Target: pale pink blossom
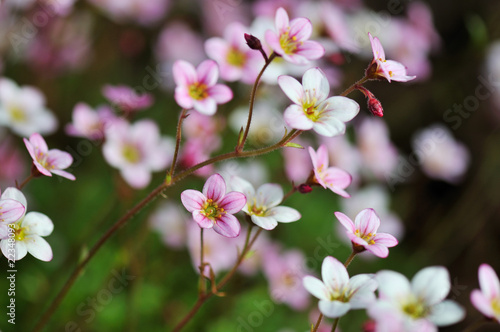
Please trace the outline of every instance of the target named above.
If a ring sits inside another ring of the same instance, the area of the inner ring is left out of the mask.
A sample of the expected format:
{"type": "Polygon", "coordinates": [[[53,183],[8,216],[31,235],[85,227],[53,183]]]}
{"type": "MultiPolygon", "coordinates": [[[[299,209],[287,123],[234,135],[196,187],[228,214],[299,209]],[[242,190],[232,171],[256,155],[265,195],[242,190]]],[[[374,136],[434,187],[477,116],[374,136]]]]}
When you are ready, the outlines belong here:
{"type": "Polygon", "coordinates": [[[177,20],[169,22],[161,31],[159,35],[156,47],[156,55],[159,60],[170,65],[171,69],[174,61],[182,59],[192,63],[199,63],[205,58],[204,51],[203,39],[199,33],[195,31],[187,24],[183,21],[177,20]],[[175,44],[175,48],[171,46],[175,44]]]}
{"type": "Polygon", "coordinates": [[[122,176],[129,185],[134,188],[139,189],[146,187],[150,182],[152,177],[151,172],[163,170],[167,167],[173,156],[174,144],[172,138],[162,137],[157,124],[150,120],[141,120],[131,125],[126,121],[122,119],[118,119],[105,129],[105,135],[106,141],[103,146],[103,153],[106,160],[110,165],[119,169],[122,176]]]}
{"type": "Polygon", "coordinates": [[[245,41],[244,34],[250,30],[237,21],[227,26],[224,33],[224,38],[215,37],[208,39],[205,43],[205,50],[208,56],[219,64],[221,78],[227,81],[235,81],[240,80],[244,83],[249,84],[253,84],[257,76],[260,69],[264,65],[264,60],[260,52],[250,49],[245,41]]]}
{"type": "Polygon", "coordinates": [[[438,179],[453,183],[458,183],[463,177],[466,172],[470,162],[470,153],[465,145],[455,140],[451,132],[445,127],[441,125],[433,125],[425,129],[419,131],[414,135],[413,142],[413,150],[419,161],[422,169],[425,174],[434,179],[438,179]]]}
{"type": "Polygon", "coordinates": [[[336,318],[343,316],[351,309],[363,309],[375,301],[375,295],[374,293],[377,288],[377,284],[374,279],[374,275],[366,274],[360,274],[350,278],[344,265],[335,258],[328,255],[323,261],[321,272],[323,280],[310,276],[303,277],[303,285],[311,294],[320,300],[318,305],[321,313],[327,317],[336,318]]]}
{"type": "Polygon", "coordinates": [[[149,218],[150,227],[160,234],[163,242],[166,246],[177,249],[183,248],[186,246],[187,236],[187,224],[190,220],[190,217],[185,214],[181,207],[171,202],[167,202],[162,204],[153,212],[149,218]]]}
{"type": "Polygon", "coordinates": [[[226,193],[226,185],[222,176],[216,173],[208,178],[201,192],[189,189],[182,192],[181,197],[182,203],[187,210],[193,214],[193,218],[201,228],[214,229],[214,231],[226,237],[235,237],[239,235],[241,227],[238,220],[233,214],[239,212],[244,206],[246,202],[246,198],[242,193],[236,192],[232,192],[226,193]]]}
{"type": "Polygon", "coordinates": [[[343,197],[351,197],[344,189],[348,187],[352,180],[350,174],[339,168],[335,167],[329,167],[328,151],[324,145],[321,145],[316,152],[312,147],[309,147],[309,152],[312,162],[315,181],[324,188],[328,188],[335,193],[343,197]]]}
{"type": "MultiPolygon", "coordinates": [[[[193,138],[187,140],[183,145],[181,149],[180,154],[179,162],[184,168],[188,168],[196,165],[200,163],[205,161],[210,158],[211,149],[207,149],[206,141],[202,139],[197,138],[193,138]]],[[[211,165],[207,165],[195,171],[195,174],[202,177],[207,177],[213,174],[214,169],[214,165],[212,163],[211,165]]]]}
{"type": "MultiPolygon", "coordinates": [[[[50,235],[52,233],[54,226],[50,218],[43,214],[38,212],[30,212],[25,215],[23,214],[19,220],[9,226],[14,232],[14,237],[3,237],[0,242],[0,248],[5,257],[10,259],[14,249],[14,259],[19,260],[25,257],[28,252],[36,258],[43,261],[48,261],[52,260],[53,255],[51,247],[43,237],[50,235]]],[[[15,188],[8,188],[2,196],[2,198],[14,200],[18,202],[27,210],[27,201],[22,192],[15,188]]]]}
{"type": "Polygon", "coordinates": [[[463,319],[465,315],[464,309],[452,300],[445,300],[451,288],[449,273],[444,266],[431,266],[417,272],[410,283],[406,277],[397,272],[385,270],[378,272],[375,278],[379,285],[379,300],[367,308],[369,316],[376,321],[377,331],[420,332],[437,332],[437,326],[446,326],[454,324],[463,319]]]}
{"type": "Polygon", "coordinates": [[[374,57],[370,66],[367,71],[369,76],[375,78],[384,78],[391,82],[391,80],[395,81],[406,82],[415,78],[417,76],[408,76],[406,73],[406,67],[402,64],[398,62],[391,60],[386,60],[384,50],[378,38],[376,37],[372,37],[371,33],[368,33],[369,36],[373,54],[374,57]]]}
{"type": "Polygon", "coordinates": [[[271,46],[273,50],[285,60],[295,64],[305,64],[312,60],[320,59],[324,54],[324,48],[317,42],[308,40],[312,32],[312,26],[309,20],[305,18],[297,18],[290,21],[287,13],[284,8],[279,8],[276,13],[275,22],[275,26],[276,32],[270,30],[266,31],[265,38],[267,43],[271,46]]]}
{"type": "Polygon", "coordinates": [[[346,215],[340,212],[334,212],[337,218],[347,231],[347,235],[353,244],[353,246],[359,246],[379,257],[384,258],[388,256],[389,252],[388,247],[395,247],[398,243],[397,239],[392,235],[384,233],[377,233],[380,224],[380,220],[375,211],[370,208],[368,208],[361,211],[356,217],[354,222],[346,215]]]}
{"type": "Polygon", "coordinates": [[[243,193],[246,198],[246,204],[242,209],[246,214],[250,216],[253,223],[262,228],[268,230],[272,230],[277,226],[278,222],[285,223],[293,222],[298,220],[302,217],[297,210],[289,207],[280,205],[283,199],[284,195],[283,191],[280,185],[272,183],[266,183],[259,187],[256,191],[250,183],[241,177],[233,176],[230,181],[231,189],[243,193]]]}
{"type": "Polygon", "coordinates": [[[267,250],[263,258],[263,268],[264,274],[269,283],[269,289],[272,299],[277,303],[284,303],[296,310],[304,310],[308,305],[310,301],[309,295],[302,283],[302,279],[307,272],[305,265],[305,258],[303,253],[298,250],[292,250],[282,251],[279,245],[275,244],[267,247],[267,250]]]}
{"type": "Polygon", "coordinates": [[[19,87],[16,83],[9,79],[5,78],[0,78],[0,125],[8,126],[15,133],[22,136],[28,136],[34,133],[48,134],[52,133],[56,130],[58,122],[53,113],[46,108],[45,103],[45,98],[39,90],[33,87],[27,86],[19,87]]]}
{"type": "Polygon", "coordinates": [[[0,239],[8,238],[8,232],[9,224],[13,223],[17,221],[24,216],[25,210],[25,206],[17,200],[10,198],[12,196],[10,192],[17,189],[10,187],[8,187],[0,197],[0,239]]]}
{"type": "Polygon", "coordinates": [[[478,271],[479,284],[481,289],[474,289],[470,295],[470,300],[476,309],[480,311],[483,315],[500,323],[500,284],[498,276],[490,265],[486,264],[481,264],[478,271]]]}
{"type": "Polygon", "coordinates": [[[41,135],[37,133],[35,133],[30,136],[29,140],[25,138],[23,140],[29,153],[33,160],[33,163],[41,174],[51,177],[54,174],[64,177],[70,180],[74,180],[76,179],[74,175],[63,170],[71,166],[73,159],[70,153],[56,149],[49,150],[45,141],[41,135]]]}
{"type": "MultiPolygon", "coordinates": [[[[288,179],[298,184],[305,182],[310,174],[311,170],[310,165],[310,155],[306,149],[289,148],[281,150],[284,158],[284,162],[285,172],[288,179]]],[[[303,140],[302,137],[298,137],[291,142],[298,144],[302,146],[307,146],[310,142],[303,140]]]]}
{"type": "Polygon", "coordinates": [[[278,78],[278,82],[283,92],[295,103],[287,108],[284,113],[284,117],[285,121],[290,127],[301,130],[308,130],[312,129],[319,134],[328,137],[345,134],[345,122],[349,121],[355,117],[359,111],[359,105],[351,99],[341,96],[328,97],[330,89],[328,81],[325,75],[318,67],[307,70],[303,75],[302,84],[292,77],[283,75],[278,78]]]}
{"type": "Polygon", "coordinates": [[[180,106],[186,109],[194,109],[202,114],[211,115],[215,114],[217,108],[217,104],[223,104],[232,99],[233,94],[228,86],[216,83],[219,73],[217,65],[214,60],[205,60],[195,69],[193,65],[183,60],[177,60],[173,66],[173,74],[176,85],[175,94],[175,100],[180,106]]]}
{"type": "Polygon", "coordinates": [[[118,107],[122,110],[126,112],[130,112],[137,111],[145,109],[149,107],[153,104],[154,100],[153,96],[148,93],[139,94],[133,89],[127,86],[123,85],[111,86],[113,85],[105,85],[102,89],[103,95],[114,105],[118,107]]]}
{"type": "Polygon", "coordinates": [[[102,140],[104,137],[104,132],[106,127],[111,124],[116,117],[109,106],[102,106],[94,110],[88,105],[85,103],[81,102],[74,106],[72,117],[72,123],[66,125],[65,131],[69,135],[79,137],[84,137],[93,140],[102,140]]]}

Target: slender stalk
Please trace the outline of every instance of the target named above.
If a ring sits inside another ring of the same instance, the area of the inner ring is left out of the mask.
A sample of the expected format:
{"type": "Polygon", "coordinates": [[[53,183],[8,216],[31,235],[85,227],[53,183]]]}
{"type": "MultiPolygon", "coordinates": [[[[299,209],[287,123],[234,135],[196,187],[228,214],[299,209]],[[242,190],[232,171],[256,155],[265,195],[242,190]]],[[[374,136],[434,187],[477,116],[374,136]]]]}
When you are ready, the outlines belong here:
{"type": "Polygon", "coordinates": [[[255,99],[257,88],[260,82],[261,77],[268,66],[274,59],[277,55],[273,52],[266,61],[265,65],[263,67],[259,73],[256,79],[251,92],[249,109],[248,118],[245,130],[241,139],[237,144],[236,151],[240,152],[242,151],[249,132],[250,127],[252,118],[255,99]]]}
{"type": "Polygon", "coordinates": [[[347,268],[353,260],[355,256],[356,256],[358,252],[357,252],[353,250],[353,251],[347,259],[344,264],[345,267],[347,268]]]}
{"type": "MultiPolygon", "coordinates": [[[[225,276],[216,286],[216,289],[219,290],[227,284],[234,275],[236,271],[244,259],[250,249],[262,231],[262,228],[259,228],[258,230],[250,241],[245,243],[244,248],[239,256],[237,261],[233,267],[225,276]]],[[[184,317],[174,328],[171,332],[177,332],[181,331],[184,326],[192,319],[204,303],[215,294],[211,291],[205,294],[200,294],[196,302],[190,311],[184,317]]],[[[246,240],[250,239],[249,238],[248,233],[246,240]]],[[[251,229],[249,229],[250,234],[251,229]]]]}
{"type": "Polygon", "coordinates": [[[187,117],[186,112],[187,114],[187,109],[182,109],[179,119],[177,127],[176,136],[176,144],[173,158],[170,170],[167,177],[167,184],[169,181],[168,179],[171,179],[174,173],[174,172],[176,165],[179,149],[182,136],[182,124],[183,120],[187,117]]]}
{"type": "Polygon", "coordinates": [[[104,243],[120,228],[130,219],[141,210],[162,192],[166,188],[165,184],[162,184],[156,188],[147,196],[129,211],[113,225],[108,230],[90,250],[84,260],[79,263],[69,278],[48,309],[35,327],[33,331],[41,331],[63,299],[82,271],[87,264],[94,256],[104,243]]]}
{"type": "Polygon", "coordinates": [[[205,267],[204,262],[204,240],[203,233],[204,229],[200,227],[200,267],[199,265],[200,272],[199,289],[199,293],[200,295],[204,294],[205,290],[205,286],[204,271],[205,267]]]}
{"type": "Polygon", "coordinates": [[[288,193],[284,195],[283,199],[282,199],[281,203],[285,202],[290,196],[298,190],[296,186],[294,185],[288,193]]]}
{"type": "Polygon", "coordinates": [[[320,314],[316,322],[316,323],[311,330],[311,332],[316,332],[318,329],[323,317],[323,315],[321,312],[320,314]]]}
{"type": "Polygon", "coordinates": [[[25,185],[34,178],[34,175],[32,174],[30,174],[21,184],[17,186],[19,190],[22,190],[25,185]]]}
{"type": "Polygon", "coordinates": [[[365,82],[369,80],[366,76],[365,76],[353,84],[340,94],[342,96],[346,96],[352,92],[352,91],[356,89],[356,87],[361,85],[365,83],[365,82]]]}
{"type": "Polygon", "coordinates": [[[137,213],[145,207],[149,203],[159,196],[164,189],[173,186],[174,183],[179,181],[191,174],[201,167],[215,163],[224,160],[237,157],[251,157],[260,155],[274,151],[284,146],[289,141],[299,135],[303,131],[292,130],[288,135],[284,137],[278,142],[268,147],[260,149],[238,153],[235,151],[217,156],[183,171],[173,177],[170,183],[163,183],[156,188],[123,216],[114,224],[107,231],[90,250],[86,258],[77,266],[68,279],[61,290],[51,304],[33,330],[35,332],[41,331],[66,295],[78,277],[83,269],[107,240],[120,228],[137,213]]]}
{"type": "Polygon", "coordinates": [[[335,332],[336,329],[339,321],[340,319],[340,317],[339,317],[335,319],[332,326],[331,332],[335,332]]]}

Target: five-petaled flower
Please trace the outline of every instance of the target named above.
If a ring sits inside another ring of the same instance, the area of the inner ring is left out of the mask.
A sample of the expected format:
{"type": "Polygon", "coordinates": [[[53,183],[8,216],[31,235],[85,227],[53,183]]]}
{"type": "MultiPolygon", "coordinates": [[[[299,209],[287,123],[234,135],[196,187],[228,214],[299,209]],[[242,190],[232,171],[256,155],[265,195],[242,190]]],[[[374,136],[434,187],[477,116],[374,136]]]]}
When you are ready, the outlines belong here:
{"type": "Polygon", "coordinates": [[[378,283],[379,299],[372,305],[368,307],[368,314],[376,321],[377,331],[399,331],[403,332],[426,331],[437,331],[436,326],[445,326],[453,324],[463,319],[465,315],[464,309],[452,300],[444,300],[451,288],[449,273],[443,266],[433,266],[422,269],[415,275],[410,283],[407,278],[398,272],[385,270],[378,272],[375,278],[378,283]]]}
{"type": "Polygon", "coordinates": [[[33,160],[33,163],[41,174],[51,177],[54,174],[64,177],[70,180],[76,180],[74,175],[62,170],[69,167],[74,162],[70,153],[55,149],[49,150],[45,141],[41,135],[37,133],[35,133],[30,136],[29,140],[25,138],[23,139],[29,153],[33,160]]]}
{"type": "Polygon", "coordinates": [[[499,279],[492,267],[487,264],[481,264],[478,272],[479,282],[481,290],[475,289],[470,295],[471,303],[485,316],[495,320],[500,323],[500,284],[499,279]]]}
{"type": "Polygon", "coordinates": [[[8,225],[17,221],[24,215],[25,211],[25,207],[21,203],[14,199],[10,198],[10,191],[15,188],[7,188],[4,192],[0,197],[0,239],[8,236],[9,232],[8,225]]]}
{"type": "Polygon", "coordinates": [[[391,82],[391,80],[395,81],[406,82],[414,79],[417,76],[408,76],[406,72],[406,67],[402,64],[398,62],[391,60],[386,60],[384,50],[378,38],[373,36],[369,33],[368,34],[370,39],[372,50],[374,57],[369,67],[368,67],[366,75],[370,78],[384,78],[391,82]]]}
{"type": "Polygon", "coordinates": [[[232,192],[226,193],[226,183],[220,174],[214,174],[207,179],[202,192],[190,189],[186,190],[181,193],[181,199],[182,203],[187,210],[192,213],[194,219],[201,228],[212,228],[218,233],[226,237],[238,237],[241,227],[238,220],[233,214],[239,212],[244,206],[246,202],[245,196],[239,192],[232,192]]]}
{"type": "Polygon", "coordinates": [[[215,114],[217,108],[217,104],[222,104],[227,102],[232,99],[233,94],[228,86],[216,83],[219,73],[218,67],[215,61],[211,60],[205,60],[195,69],[193,65],[183,60],[177,60],[173,66],[173,74],[176,85],[174,98],[179,105],[186,109],[194,109],[199,112],[206,115],[211,115],[215,114]]]}
{"type": "Polygon", "coordinates": [[[359,251],[367,250],[379,257],[384,258],[388,256],[388,247],[395,247],[398,243],[397,239],[392,235],[384,233],[376,233],[380,225],[380,219],[372,208],[368,208],[361,211],[356,217],[354,222],[346,215],[340,212],[335,212],[336,217],[347,230],[347,235],[351,241],[354,247],[358,247],[359,251]]]}
{"type": "Polygon", "coordinates": [[[274,52],[281,56],[287,61],[296,64],[307,64],[311,60],[315,60],[321,58],[325,52],[323,46],[317,42],[308,40],[312,32],[312,24],[307,18],[297,18],[290,21],[287,13],[284,8],[279,8],[276,13],[275,20],[275,26],[277,33],[270,30],[266,31],[265,36],[266,42],[270,45],[274,52]]]}
{"type": "Polygon", "coordinates": [[[319,299],[319,309],[324,316],[332,318],[337,318],[344,315],[351,309],[358,309],[365,308],[370,304],[375,301],[375,292],[377,285],[373,275],[367,274],[359,274],[349,279],[348,273],[344,265],[335,258],[328,256],[323,260],[321,272],[323,281],[311,276],[307,276],[303,278],[303,285],[311,294],[319,299]]]}
{"type": "Polygon", "coordinates": [[[287,108],[284,113],[284,117],[286,124],[293,128],[303,130],[308,130],[312,129],[321,135],[329,137],[340,135],[345,133],[345,122],[349,121],[355,117],[358,113],[360,108],[356,102],[346,97],[338,96],[327,98],[330,90],[330,86],[325,74],[318,67],[307,70],[304,74],[302,80],[302,85],[295,79],[291,76],[283,75],[278,78],[278,82],[283,92],[295,103],[287,108]]]}
{"type": "Polygon", "coordinates": [[[277,206],[282,202],[284,195],[281,186],[277,184],[269,183],[260,186],[256,192],[254,188],[249,182],[234,175],[231,179],[231,188],[236,191],[241,192],[246,196],[247,203],[242,210],[251,217],[252,222],[263,229],[271,230],[276,227],[278,222],[282,222],[287,223],[299,220],[301,216],[299,212],[292,208],[284,206],[277,206]]]}
{"type": "Polygon", "coordinates": [[[20,260],[29,253],[39,260],[46,261],[50,261],[53,257],[53,253],[50,245],[43,237],[50,235],[52,233],[54,226],[50,218],[43,214],[38,212],[30,212],[25,215],[24,213],[27,208],[27,200],[21,191],[15,188],[7,188],[1,198],[10,199],[19,202],[24,208],[21,218],[16,222],[9,225],[14,234],[13,238],[8,234],[5,236],[0,237],[0,248],[5,257],[12,259],[12,251],[14,251],[14,260],[20,260]],[[14,248],[12,248],[12,238],[14,239],[14,248]]]}
{"type": "Polygon", "coordinates": [[[314,177],[313,181],[323,187],[329,189],[340,196],[348,198],[350,196],[344,189],[350,185],[352,178],[350,174],[340,168],[334,167],[328,167],[329,165],[328,152],[326,146],[321,145],[316,152],[312,147],[309,147],[309,153],[312,161],[314,177]]]}

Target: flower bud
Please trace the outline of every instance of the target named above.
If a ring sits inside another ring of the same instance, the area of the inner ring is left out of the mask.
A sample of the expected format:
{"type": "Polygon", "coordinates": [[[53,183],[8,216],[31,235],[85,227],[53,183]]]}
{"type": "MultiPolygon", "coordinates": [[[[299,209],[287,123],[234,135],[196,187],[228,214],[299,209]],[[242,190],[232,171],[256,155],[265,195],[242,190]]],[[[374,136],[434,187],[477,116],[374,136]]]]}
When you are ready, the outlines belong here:
{"type": "Polygon", "coordinates": [[[377,98],[373,97],[372,97],[368,99],[368,108],[370,112],[374,115],[379,117],[383,117],[383,110],[382,106],[380,102],[377,98]]]}
{"type": "Polygon", "coordinates": [[[262,49],[262,45],[259,39],[256,37],[252,35],[248,34],[245,33],[244,36],[248,46],[252,49],[256,50],[260,50],[262,49]]]}
{"type": "Polygon", "coordinates": [[[312,191],[312,187],[310,185],[306,184],[301,184],[300,186],[299,184],[298,190],[300,193],[305,194],[306,194],[312,191]]]}

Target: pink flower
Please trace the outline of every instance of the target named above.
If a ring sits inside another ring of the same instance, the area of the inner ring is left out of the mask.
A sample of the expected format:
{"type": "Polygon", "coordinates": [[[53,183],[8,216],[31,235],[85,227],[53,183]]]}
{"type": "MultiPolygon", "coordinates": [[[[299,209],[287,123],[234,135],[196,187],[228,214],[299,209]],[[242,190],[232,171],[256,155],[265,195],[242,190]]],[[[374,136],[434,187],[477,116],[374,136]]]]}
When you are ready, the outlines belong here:
{"type": "Polygon", "coordinates": [[[242,210],[251,217],[252,222],[263,229],[272,230],[277,226],[278,222],[287,223],[293,222],[298,220],[302,217],[299,212],[292,208],[284,206],[278,206],[282,201],[284,196],[282,188],[277,184],[268,183],[260,186],[256,192],[254,188],[248,181],[234,175],[231,179],[231,188],[245,195],[247,203],[242,210]]]}
{"type": "Polygon", "coordinates": [[[327,148],[323,145],[321,145],[316,152],[312,147],[309,147],[309,152],[313,164],[314,180],[324,188],[327,188],[341,196],[346,198],[351,196],[343,189],[348,187],[352,180],[350,174],[339,168],[335,167],[328,167],[329,163],[327,148]]]}
{"type": "Polygon", "coordinates": [[[357,275],[349,279],[348,273],[344,265],[335,258],[328,255],[323,261],[321,270],[323,281],[311,276],[305,276],[303,279],[303,285],[311,294],[320,300],[318,305],[321,313],[327,317],[336,318],[343,316],[351,309],[360,309],[365,308],[370,304],[375,301],[375,292],[377,285],[373,275],[367,274],[363,274],[357,275]]]}
{"type": "Polygon", "coordinates": [[[104,138],[104,133],[105,127],[113,121],[116,117],[108,106],[104,106],[98,107],[96,111],[95,111],[88,105],[84,103],[78,103],[74,108],[72,116],[73,122],[67,125],[65,129],[67,134],[72,136],[83,137],[93,140],[100,140],[104,138]]]}
{"type": "Polygon", "coordinates": [[[113,85],[105,85],[102,90],[103,95],[113,104],[117,106],[126,112],[131,112],[141,110],[150,107],[153,103],[154,100],[152,95],[147,93],[139,94],[131,88],[127,86],[123,85],[111,86],[113,85]]]}
{"type": "Polygon", "coordinates": [[[220,68],[221,78],[227,81],[234,81],[241,80],[243,83],[252,84],[255,80],[258,74],[259,69],[264,64],[264,60],[260,52],[250,49],[246,43],[244,37],[244,33],[249,31],[240,22],[233,22],[225,28],[224,39],[216,37],[208,39],[205,43],[205,50],[208,56],[216,61],[220,68]]]}
{"type": "Polygon", "coordinates": [[[30,136],[29,140],[25,138],[23,139],[29,153],[33,160],[33,163],[41,174],[51,177],[54,174],[64,177],[70,180],[76,180],[75,176],[63,170],[69,167],[73,162],[73,158],[69,153],[56,149],[49,150],[45,141],[41,135],[37,133],[35,133],[30,136]]]}
{"type": "Polygon", "coordinates": [[[478,310],[485,316],[495,320],[500,323],[500,283],[498,277],[492,267],[487,264],[481,264],[478,272],[479,282],[481,290],[476,289],[472,291],[470,298],[471,302],[477,310],[478,310]]]}
{"type": "Polygon", "coordinates": [[[187,222],[190,218],[179,205],[170,202],[164,203],[153,212],[149,219],[150,226],[160,234],[163,242],[166,246],[176,249],[180,249],[186,246],[186,242],[187,232],[186,228],[187,222]]]}
{"type": "Polygon", "coordinates": [[[241,227],[237,218],[232,215],[238,212],[242,209],[246,202],[246,198],[242,193],[236,192],[232,192],[226,193],[226,183],[220,174],[214,174],[207,179],[202,192],[194,190],[186,190],[181,193],[181,199],[182,203],[187,210],[193,214],[193,218],[201,228],[212,228],[218,233],[226,237],[235,237],[239,235],[241,227]]]}
{"type": "MultiPolygon", "coordinates": [[[[29,253],[39,260],[46,261],[50,261],[53,257],[51,246],[43,237],[50,235],[52,233],[54,226],[50,218],[43,214],[38,212],[30,212],[24,215],[24,209],[20,219],[9,226],[14,232],[14,238],[8,236],[1,238],[0,245],[1,250],[5,257],[11,258],[12,250],[14,250],[14,260],[20,260],[29,253]],[[14,243],[11,242],[13,238],[14,243]]],[[[19,202],[27,210],[27,201],[22,192],[15,188],[8,188],[1,197],[19,202]]]]}
{"type": "Polygon", "coordinates": [[[373,78],[385,78],[391,83],[391,79],[395,81],[406,82],[415,78],[417,76],[410,76],[406,75],[406,67],[400,63],[392,60],[386,60],[384,50],[378,38],[376,37],[374,38],[369,32],[368,34],[370,39],[372,50],[374,57],[371,64],[368,69],[369,73],[366,74],[373,78]]]}
{"type": "Polygon", "coordinates": [[[278,82],[283,92],[295,103],[287,108],[284,113],[284,117],[286,124],[293,128],[301,130],[307,130],[314,129],[318,134],[329,137],[344,134],[346,126],[345,122],[349,121],[355,117],[359,111],[359,105],[354,101],[346,97],[338,96],[327,98],[330,90],[329,84],[325,75],[318,67],[307,70],[304,74],[302,80],[302,85],[295,79],[291,76],[283,75],[278,78],[278,82]]]}
{"type": "Polygon", "coordinates": [[[335,212],[336,217],[347,230],[347,234],[354,246],[360,246],[377,256],[383,258],[387,257],[389,252],[387,247],[394,247],[399,243],[394,236],[384,233],[376,233],[380,225],[380,219],[372,208],[368,208],[361,211],[356,217],[354,224],[351,219],[341,212],[335,212]]]}
{"type": "Polygon", "coordinates": [[[278,32],[276,33],[270,30],[266,31],[265,37],[266,41],[276,53],[288,61],[295,64],[306,64],[311,60],[315,60],[320,58],[324,55],[325,49],[317,42],[308,40],[312,32],[312,25],[308,19],[304,18],[297,18],[290,21],[287,13],[284,8],[279,8],[276,13],[275,22],[275,27],[278,32]]]}
{"type": "Polygon", "coordinates": [[[180,106],[186,109],[194,109],[203,114],[210,115],[216,114],[217,104],[222,104],[227,102],[232,99],[233,95],[232,91],[226,85],[216,84],[219,73],[217,65],[214,60],[205,60],[195,69],[193,65],[183,60],[177,60],[173,66],[173,74],[176,85],[175,94],[175,100],[180,106]]]}
{"type": "Polygon", "coordinates": [[[17,200],[11,198],[10,192],[16,188],[7,188],[4,192],[0,197],[0,240],[8,237],[9,232],[8,228],[9,224],[13,223],[17,221],[24,216],[25,210],[25,206],[17,200]]]}
{"type": "Polygon", "coordinates": [[[106,141],[103,147],[103,153],[106,160],[110,165],[119,169],[122,176],[129,185],[134,188],[139,189],[146,187],[151,182],[151,172],[165,169],[168,165],[172,158],[174,147],[174,143],[172,139],[161,136],[158,126],[153,121],[147,120],[141,120],[131,125],[126,121],[121,119],[117,119],[105,130],[106,141]]]}
{"type": "Polygon", "coordinates": [[[375,278],[379,285],[379,299],[375,303],[368,307],[368,315],[376,321],[377,331],[393,331],[404,332],[427,331],[437,331],[437,326],[447,326],[456,323],[464,318],[465,312],[463,308],[453,301],[445,299],[451,288],[449,273],[444,267],[434,266],[422,269],[415,275],[410,283],[406,277],[397,272],[385,270],[378,272],[375,278]]]}

